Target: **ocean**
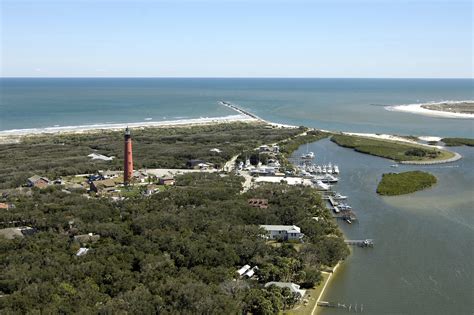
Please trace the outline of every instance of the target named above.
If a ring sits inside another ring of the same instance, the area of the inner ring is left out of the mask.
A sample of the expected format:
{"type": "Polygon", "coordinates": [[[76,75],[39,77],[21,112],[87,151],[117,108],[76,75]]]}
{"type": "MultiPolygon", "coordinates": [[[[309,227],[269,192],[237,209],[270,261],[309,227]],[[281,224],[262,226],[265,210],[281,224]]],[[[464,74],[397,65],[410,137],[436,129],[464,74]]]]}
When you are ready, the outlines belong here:
{"type": "MultiPolygon", "coordinates": [[[[221,100],[231,102],[267,120],[285,124],[302,125],[330,130],[424,136],[473,137],[473,120],[428,117],[386,110],[385,106],[447,100],[473,100],[474,79],[412,79],[0,79],[0,132],[9,130],[98,124],[127,123],[235,115],[233,111],[217,103],[221,100]]],[[[349,197],[348,201],[358,215],[359,221],[350,225],[343,223],[339,225],[348,239],[373,238],[376,246],[371,249],[353,248],[351,255],[341,266],[323,296],[323,300],[342,303],[360,309],[363,304],[363,314],[472,314],[474,307],[474,206],[473,188],[474,178],[474,149],[469,147],[452,148],[464,158],[449,164],[426,166],[403,165],[396,169],[390,167],[393,162],[340,147],[326,139],[309,145],[309,150],[316,152],[316,162],[322,164],[330,162],[338,164],[341,171],[341,178],[335,189],[349,197]],[[416,169],[425,170],[437,175],[438,183],[432,188],[409,195],[394,197],[382,197],[375,194],[376,185],[383,173],[416,169]]],[[[321,314],[334,314],[345,313],[342,309],[322,309],[321,314]]],[[[307,151],[304,145],[295,155],[307,151]]]]}
{"type": "Polygon", "coordinates": [[[217,103],[221,100],[232,102],[270,121],[298,125],[304,125],[321,129],[360,132],[375,132],[410,135],[457,136],[469,136],[473,134],[472,120],[463,120],[427,117],[411,114],[386,111],[385,106],[422,102],[473,99],[474,80],[466,79],[453,80],[429,79],[166,79],[145,78],[129,79],[24,79],[2,78],[0,82],[0,130],[22,129],[117,123],[126,123],[234,115],[233,111],[217,103]]]}

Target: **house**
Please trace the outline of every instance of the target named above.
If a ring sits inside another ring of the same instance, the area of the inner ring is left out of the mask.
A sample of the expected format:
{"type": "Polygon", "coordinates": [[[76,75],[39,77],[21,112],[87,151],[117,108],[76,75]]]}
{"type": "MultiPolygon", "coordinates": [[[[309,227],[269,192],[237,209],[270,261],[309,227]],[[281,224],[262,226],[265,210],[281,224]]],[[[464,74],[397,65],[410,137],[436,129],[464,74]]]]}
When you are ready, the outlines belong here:
{"type": "Polygon", "coordinates": [[[76,241],[82,243],[92,243],[96,242],[100,239],[100,235],[91,233],[86,234],[78,235],[74,236],[74,241],[76,241]]]}
{"type": "Polygon", "coordinates": [[[0,209],[8,210],[14,208],[16,207],[12,204],[8,203],[0,203],[0,209]]]}
{"type": "Polygon", "coordinates": [[[105,192],[111,192],[115,190],[115,188],[116,184],[114,180],[110,179],[105,179],[103,180],[98,180],[90,182],[90,190],[96,192],[96,193],[105,192]]]}
{"type": "Polygon", "coordinates": [[[255,267],[251,268],[244,273],[243,277],[252,278],[255,274],[255,272],[259,269],[258,266],[253,266],[255,267]]]}
{"type": "Polygon", "coordinates": [[[100,174],[93,174],[88,177],[88,182],[90,183],[94,181],[97,181],[104,180],[104,177],[100,174]]]}
{"type": "Polygon", "coordinates": [[[247,271],[251,269],[251,266],[247,264],[248,265],[245,265],[241,268],[236,271],[239,276],[243,276],[247,271]]]}
{"type": "Polygon", "coordinates": [[[299,299],[302,299],[304,297],[306,290],[302,289],[300,289],[300,286],[294,283],[288,282],[267,282],[264,287],[266,288],[271,286],[275,286],[281,288],[289,288],[291,292],[299,296],[299,299]]]}
{"type": "Polygon", "coordinates": [[[257,208],[264,209],[268,208],[268,199],[263,199],[251,198],[253,199],[248,199],[248,204],[253,207],[257,208]]]}
{"type": "Polygon", "coordinates": [[[143,181],[144,183],[149,176],[148,173],[147,173],[143,171],[138,170],[134,170],[133,173],[133,178],[138,181],[143,183],[143,181]]]}
{"type": "Polygon", "coordinates": [[[304,235],[305,234],[301,233],[300,227],[299,227],[295,225],[260,225],[261,228],[265,229],[268,233],[267,235],[268,239],[277,240],[300,240],[304,235]]]}
{"type": "Polygon", "coordinates": [[[88,254],[86,253],[90,250],[89,248],[85,248],[81,247],[76,253],[76,256],[82,256],[86,254],[88,254]]]}
{"type": "Polygon", "coordinates": [[[45,188],[50,184],[50,180],[48,178],[39,176],[37,175],[35,175],[27,179],[27,186],[30,187],[34,187],[41,188],[39,189],[45,188]]]}
{"type": "Polygon", "coordinates": [[[151,184],[146,186],[146,189],[144,193],[145,196],[150,196],[158,192],[159,192],[159,188],[155,184],[151,184]]]}
{"type": "Polygon", "coordinates": [[[105,170],[107,171],[100,170],[99,173],[103,178],[103,179],[116,178],[123,172],[120,171],[115,171],[105,170]]]}
{"type": "Polygon", "coordinates": [[[188,168],[199,168],[199,164],[204,164],[205,162],[205,161],[197,159],[192,159],[187,161],[186,166],[188,168]]]}
{"type": "Polygon", "coordinates": [[[252,278],[255,274],[255,272],[259,269],[258,266],[254,266],[253,269],[249,264],[245,265],[241,268],[236,271],[236,273],[240,276],[238,277],[243,277],[252,278]]]}
{"type": "Polygon", "coordinates": [[[26,235],[32,235],[36,233],[36,229],[31,227],[25,226],[23,227],[17,227],[0,229],[0,236],[2,236],[6,238],[7,239],[15,239],[13,238],[18,237],[22,238],[26,235]]]}
{"type": "Polygon", "coordinates": [[[175,185],[175,179],[170,177],[166,177],[168,178],[160,178],[159,180],[159,184],[161,185],[165,185],[169,186],[171,185],[175,185]]]}

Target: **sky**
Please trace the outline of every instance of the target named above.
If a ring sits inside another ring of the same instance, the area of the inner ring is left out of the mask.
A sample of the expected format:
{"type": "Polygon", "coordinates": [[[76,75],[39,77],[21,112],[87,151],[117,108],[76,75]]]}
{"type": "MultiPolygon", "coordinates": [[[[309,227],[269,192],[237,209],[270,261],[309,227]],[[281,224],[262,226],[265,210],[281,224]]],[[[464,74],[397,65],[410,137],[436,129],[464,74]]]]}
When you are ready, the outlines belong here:
{"type": "Polygon", "coordinates": [[[276,77],[437,78],[473,78],[473,2],[469,0],[355,0],[311,1],[289,0],[206,0],[165,0],[0,0],[0,43],[0,76],[5,77],[276,77]]]}

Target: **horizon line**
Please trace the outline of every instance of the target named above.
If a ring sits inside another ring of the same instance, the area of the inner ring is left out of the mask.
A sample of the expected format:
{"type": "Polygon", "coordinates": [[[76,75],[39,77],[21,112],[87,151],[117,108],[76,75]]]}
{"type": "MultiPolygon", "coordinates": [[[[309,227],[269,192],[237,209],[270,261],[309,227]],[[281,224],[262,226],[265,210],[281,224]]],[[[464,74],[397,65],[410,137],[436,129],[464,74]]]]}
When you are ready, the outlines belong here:
{"type": "Polygon", "coordinates": [[[0,76],[0,79],[406,79],[424,79],[426,80],[431,79],[436,80],[440,79],[449,80],[474,80],[474,77],[315,77],[304,77],[264,76],[253,77],[237,76],[95,76],[25,76],[0,76]]]}

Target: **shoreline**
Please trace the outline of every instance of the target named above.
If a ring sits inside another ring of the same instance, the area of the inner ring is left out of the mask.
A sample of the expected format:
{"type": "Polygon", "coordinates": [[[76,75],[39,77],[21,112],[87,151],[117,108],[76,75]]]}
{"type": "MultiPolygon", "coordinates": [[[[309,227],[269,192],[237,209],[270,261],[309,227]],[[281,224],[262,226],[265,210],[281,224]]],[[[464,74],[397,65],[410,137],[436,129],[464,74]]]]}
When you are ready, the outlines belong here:
{"type": "Polygon", "coordinates": [[[342,262],[338,262],[334,268],[333,267],[332,272],[325,272],[329,274],[319,295],[317,299],[314,307],[310,314],[311,315],[317,314],[318,308],[318,304],[323,296],[328,285],[329,285],[331,278],[335,275],[337,270],[341,263],[342,262]]]}
{"type": "Polygon", "coordinates": [[[6,130],[0,131],[0,144],[4,144],[19,143],[23,137],[46,135],[59,135],[72,134],[95,133],[103,131],[116,131],[121,130],[127,127],[134,128],[151,128],[188,127],[206,125],[210,125],[230,123],[240,122],[245,123],[258,123],[259,120],[240,114],[218,117],[212,117],[172,120],[151,122],[151,121],[124,123],[100,124],[87,125],[67,126],[36,128],[6,130]]]}
{"type": "Polygon", "coordinates": [[[474,114],[463,113],[453,112],[438,110],[429,109],[422,107],[428,105],[452,104],[454,105],[458,103],[469,102],[467,101],[448,101],[446,102],[431,102],[416,104],[397,105],[391,106],[386,106],[385,109],[389,111],[403,112],[408,113],[415,114],[432,117],[441,118],[469,119],[474,119],[474,114]]]}
{"type": "MultiPolygon", "coordinates": [[[[422,146],[432,149],[435,148],[449,152],[455,156],[443,160],[425,161],[401,161],[396,163],[407,165],[428,165],[441,164],[453,162],[462,159],[462,155],[454,151],[448,149],[444,146],[423,144],[416,141],[399,136],[384,134],[358,133],[346,132],[340,132],[344,135],[353,136],[357,136],[381,140],[400,142],[422,146]]],[[[436,140],[437,141],[441,140],[441,138],[432,136],[421,136],[417,139],[424,141],[436,140]]]]}

